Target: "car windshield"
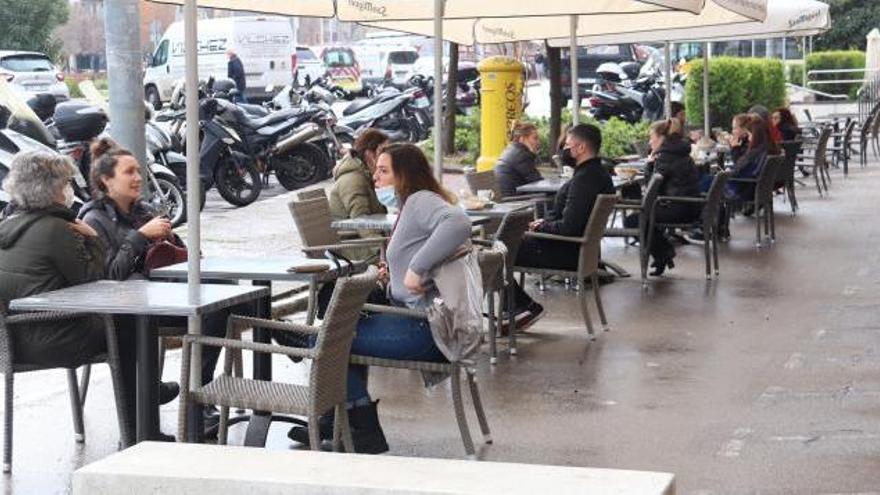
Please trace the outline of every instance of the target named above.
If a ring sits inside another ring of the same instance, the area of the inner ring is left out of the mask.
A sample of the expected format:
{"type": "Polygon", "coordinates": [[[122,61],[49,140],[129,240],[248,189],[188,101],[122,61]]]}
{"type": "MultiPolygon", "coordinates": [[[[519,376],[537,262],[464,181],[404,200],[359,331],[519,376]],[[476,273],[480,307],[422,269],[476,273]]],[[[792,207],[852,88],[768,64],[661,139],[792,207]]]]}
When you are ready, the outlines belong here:
{"type": "Polygon", "coordinates": [[[297,56],[298,60],[302,61],[306,60],[310,61],[312,60],[316,60],[317,58],[311,50],[307,48],[297,48],[297,56]]]}
{"type": "Polygon", "coordinates": [[[47,57],[36,55],[18,55],[5,57],[0,62],[0,68],[15,72],[48,72],[53,70],[52,62],[47,57]]]}
{"type": "Polygon", "coordinates": [[[353,57],[350,51],[336,50],[329,50],[324,53],[324,63],[331,67],[350,66],[354,65],[353,57]]]}
{"type": "Polygon", "coordinates": [[[389,63],[394,64],[414,64],[418,58],[418,54],[416,52],[408,51],[401,51],[397,52],[391,52],[389,55],[389,63]]]}

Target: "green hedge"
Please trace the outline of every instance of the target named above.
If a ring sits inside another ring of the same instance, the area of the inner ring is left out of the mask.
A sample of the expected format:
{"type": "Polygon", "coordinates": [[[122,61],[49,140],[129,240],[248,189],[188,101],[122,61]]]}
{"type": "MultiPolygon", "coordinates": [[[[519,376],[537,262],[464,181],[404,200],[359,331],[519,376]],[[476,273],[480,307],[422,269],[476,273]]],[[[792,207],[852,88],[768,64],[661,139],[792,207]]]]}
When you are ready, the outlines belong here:
{"type": "MultiPolygon", "coordinates": [[[[760,104],[771,110],[785,104],[786,91],[784,69],[782,62],[777,60],[758,58],[717,57],[710,60],[709,67],[709,101],[711,125],[728,127],[734,115],[748,110],[751,106],[760,104]]],[[[703,60],[693,60],[685,91],[685,102],[689,125],[703,125],[703,106],[702,99],[703,91],[703,60]]]]}
{"type": "MultiPolygon", "coordinates": [[[[835,51],[815,52],[807,56],[807,71],[827,69],[860,69],[865,67],[865,52],[850,49],[849,51],[835,51]]],[[[854,99],[861,83],[851,84],[830,84],[812,85],[810,88],[832,94],[847,94],[850,99],[854,99]]],[[[810,80],[815,81],[839,79],[861,79],[864,74],[860,72],[833,74],[819,74],[812,76],[810,80]]]]}
{"type": "MultiPolygon", "coordinates": [[[[604,158],[617,158],[621,156],[635,153],[633,142],[647,140],[650,123],[645,121],[632,125],[616,118],[611,119],[605,123],[599,123],[585,114],[582,117],[582,122],[598,125],[602,130],[603,142],[601,153],[604,158]]],[[[471,115],[456,117],[455,147],[457,153],[461,154],[464,162],[470,164],[475,163],[480,153],[480,120],[479,111],[471,115]]],[[[531,121],[537,126],[541,145],[538,155],[538,161],[542,163],[549,162],[556,149],[555,143],[549,143],[550,126],[548,118],[542,118],[531,121]]],[[[430,160],[433,156],[433,136],[421,145],[430,160]]],[[[562,112],[562,122],[564,127],[571,123],[571,112],[567,109],[562,112]]]]}
{"type": "Polygon", "coordinates": [[[786,78],[788,82],[799,86],[803,86],[804,82],[803,78],[804,72],[804,66],[803,62],[798,62],[786,61],[786,78]]]}

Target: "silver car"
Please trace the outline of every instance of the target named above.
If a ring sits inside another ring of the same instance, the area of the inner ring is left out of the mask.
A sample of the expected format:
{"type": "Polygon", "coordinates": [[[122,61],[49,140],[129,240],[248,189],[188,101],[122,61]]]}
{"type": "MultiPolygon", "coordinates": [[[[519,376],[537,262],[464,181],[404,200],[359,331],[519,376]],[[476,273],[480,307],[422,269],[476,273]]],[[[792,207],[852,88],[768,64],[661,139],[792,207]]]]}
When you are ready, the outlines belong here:
{"type": "Polygon", "coordinates": [[[47,55],[37,52],[13,51],[0,51],[0,77],[2,77],[15,88],[28,95],[44,93],[52,94],[59,102],[68,100],[70,96],[69,90],[64,80],[64,74],[58,70],[47,55]]]}

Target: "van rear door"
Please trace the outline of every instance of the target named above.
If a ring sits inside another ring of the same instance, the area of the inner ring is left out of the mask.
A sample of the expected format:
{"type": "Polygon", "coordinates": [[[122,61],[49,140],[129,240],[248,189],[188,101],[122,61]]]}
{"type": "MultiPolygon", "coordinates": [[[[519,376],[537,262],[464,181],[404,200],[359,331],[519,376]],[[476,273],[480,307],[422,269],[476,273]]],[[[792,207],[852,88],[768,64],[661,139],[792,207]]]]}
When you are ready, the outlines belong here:
{"type": "Polygon", "coordinates": [[[252,18],[235,18],[232,45],[243,64],[245,70],[248,96],[266,97],[265,88],[270,85],[282,87],[290,83],[293,77],[292,57],[295,49],[291,27],[288,20],[280,17],[254,17],[252,18]]]}

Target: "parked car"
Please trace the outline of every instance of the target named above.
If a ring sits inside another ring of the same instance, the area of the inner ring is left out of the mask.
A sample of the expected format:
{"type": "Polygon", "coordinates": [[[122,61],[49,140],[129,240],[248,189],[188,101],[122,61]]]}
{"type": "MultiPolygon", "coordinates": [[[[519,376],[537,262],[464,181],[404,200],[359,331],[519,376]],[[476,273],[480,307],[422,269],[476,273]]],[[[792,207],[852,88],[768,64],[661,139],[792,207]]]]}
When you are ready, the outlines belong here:
{"type": "Polygon", "coordinates": [[[307,46],[297,46],[293,60],[295,79],[299,85],[305,85],[307,75],[309,80],[314,81],[325,75],[327,70],[325,65],[321,59],[307,46]]]}
{"type": "Polygon", "coordinates": [[[68,100],[70,96],[69,90],[64,80],[64,74],[58,70],[47,55],[38,52],[16,51],[0,51],[0,77],[4,77],[13,87],[29,96],[42,93],[52,94],[58,102],[68,100]]]}
{"type": "Polygon", "coordinates": [[[414,74],[415,64],[419,57],[418,53],[414,48],[397,45],[382,45],[368,44],[354,47],[361,70],[361,76],[364,83],[390,85],[400,88],[406,86],[409,80],[414,74]]]}
{"type": "MultiPolygon", "coordinates": [[[[289,83],[294,74],[292,64],[294,46],[292,30],[288,19],[281,17],[256,17],[249,16],[199,20],[198,26],[199,48],[198,58],[199,74],[201,78],[225,79],[227,75],[227,49],[233,49],[242,61],[245,69],[247,87],[244,94],[249,98],[264,99],[273,96],[265,92],[268,86],[282,87],[289,83]]],[[[145,97],[158,111],[163,103],[170,100],[175,84],[185,77],[184,42],[184,27],[182,22],[175,22],[168,27],[145,71],[144,82],[145,97]]]]}
{"type": "MultiPolygon", "coordinates": [[[[629,44],[622,44],[618,45],[600,45],[578,48],[578,84],[581,101],[589,96],[589,92],[597,81],[597,70],[600,65],[610,62],[621,64],[627,62],[637,62],[637,57],[635,45],[629,44]]],[[[563,49],[561,53],[561,78],[563,99],[567,100],[571,98],[571,76],[569,50],[563,49]]]]}

